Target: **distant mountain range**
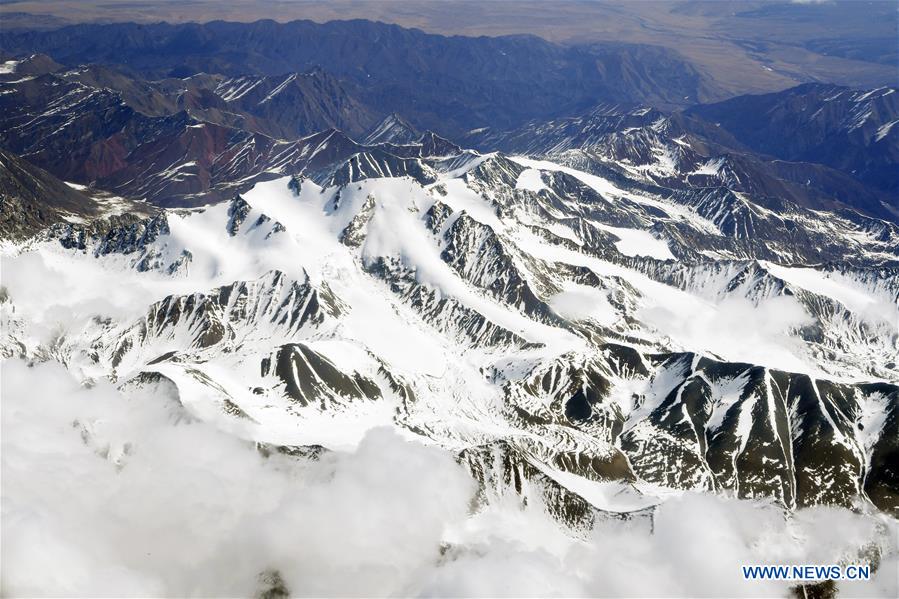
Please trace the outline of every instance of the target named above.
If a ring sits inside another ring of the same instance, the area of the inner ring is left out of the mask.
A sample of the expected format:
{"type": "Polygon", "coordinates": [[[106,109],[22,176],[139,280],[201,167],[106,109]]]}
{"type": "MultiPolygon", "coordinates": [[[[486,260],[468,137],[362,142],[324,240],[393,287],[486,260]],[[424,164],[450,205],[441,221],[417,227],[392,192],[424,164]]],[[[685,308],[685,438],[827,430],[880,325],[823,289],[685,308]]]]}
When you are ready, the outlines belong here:
{"type": "Polygon", "coordinates": [[[704,80],[678,54],[654,46],[619,44],[560,46],[532,36],[463,38],[426,34],[421,31],[365,21],[342,21],[329,23],[260,21],[249,23],[75,25],[52,31],[0,31],[0,48],[12,54],[46,53],[67,66],[90,64],[117,65],[133,74],[151,78],[184,77],[201,73],[219,73],[229,76],[263,75],[278,76],[319,67],[341,79],[353,94],[368,105],[397,112],[418,126],[452,136],[480,126],[514,127],[528,119],[582,110],[601,100],[643,102],[661,106],[687,106],[705,97],[715,82],[704,80]]]}
{"type": "MultiPolygon", "coordinates": [[[[67,69],[46,55],[30,55],[0,77],[0,145],[65,180],[164,205],[199,205],[249,188],[253,182],[278,175],[314,170],[337,157],[346,157],[371,144],[417,142],[428,121],[401,113],[356,91],[356,82],[343,82],[320,69],[294,74],[229,76],[209,74],[149,80],[96,64],[67,69]],[[330,140],[323,158],[319,146],[327,136],[330,140]]],[[[736,191],[750,191],[772,199],[767,204],[776,209],[783,199],[812,209],[853,208],[884,219],[897,220],[899,102],[893,88],[857,92],[817,83],[763,96],[745,96],[717,104],[699,105],[680,111],[662,111],[644,104],[601,103],[573,116],[531,120],[515,128],[477,127],[455,137],[463,145],[486,151],[497,149],[534,155],[555,155],[574,149],[604,160],[614,169],[628,168],[647,183],[673,188],[714,186],[725,180],[736,191]],[[783,138],[776,134],[780,123],[791,134],[783,138]]],[[[440,120],[441,133],[454,128],[440,120]]],[[[466,125],[482,122],[474,115],[466,125]]],[[[422,101],[412,94],[405,101],[422,101]]]]}

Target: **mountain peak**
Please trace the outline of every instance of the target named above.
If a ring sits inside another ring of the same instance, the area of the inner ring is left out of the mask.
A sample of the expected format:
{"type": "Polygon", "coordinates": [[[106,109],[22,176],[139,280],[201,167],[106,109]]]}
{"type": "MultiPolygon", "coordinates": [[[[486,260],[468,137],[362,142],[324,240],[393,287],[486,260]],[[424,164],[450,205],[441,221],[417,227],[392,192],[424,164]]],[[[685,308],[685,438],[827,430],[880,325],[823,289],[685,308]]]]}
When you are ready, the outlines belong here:
{"type": "Polygon", "coordinates": [[[398,114],[394,112],[388,115],[368,131],[363,138],[363,143],[367,145],[373,145],[383,143],[388,143],[398,145],[404,145],[416,142],[420,136],[416,129],[398,114]]]}

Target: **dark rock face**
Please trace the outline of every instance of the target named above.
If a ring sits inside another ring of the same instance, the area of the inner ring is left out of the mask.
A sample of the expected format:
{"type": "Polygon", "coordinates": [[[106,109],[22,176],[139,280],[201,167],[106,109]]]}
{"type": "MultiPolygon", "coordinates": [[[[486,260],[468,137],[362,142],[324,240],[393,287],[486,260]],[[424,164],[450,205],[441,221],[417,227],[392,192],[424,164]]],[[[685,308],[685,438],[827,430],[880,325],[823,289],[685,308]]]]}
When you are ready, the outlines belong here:
{"type": "Polygon", "coordinates": [[[251,206],[241,197],[237,196],[230,204],[228,212],[229,221],[227,225],[227,231],[230,236],[235,236],[251,210],[251,206]]]}
{"type": "Polygon", "coordinates": [[[339,129],[351,135],[360,135],[375,122],[376,112],[364,104],[352,94],[333,75],[318,68],[305,72],[271,76],[247,76],[223,79],[213,88],[200,88],[211,98],[222,98],[223,109],[242,115],[241,126],[277,139],[295,139],[329,128],[339,129]]]}
{"type": "MultiPolygon", "coordinates": [[[[48,239],[56,239],[64,248],[85,251],[90,250],[94,256],[103,256],[115,253],[122,254],[138,254],[134,259],[134,267],[141,271],[154,270],[160,267],[158,250],[150,246],[160,237],[169,234],[167,215],[162,211],[152,217],[141,219],[139,213],[93,221],[86,224],[76,223],[59,223],[46,230],[45,235],[48,239]]],[[[181,258],[188,259],[185,255],[181,258]]]]}
{"type": "Polygon", "coordinates": [[[228,199],[269,178],[306,172],[347,182],[369,177],[409,175],[422,182],[435,180],[419,159],[453,155],[463,151],[449,141],[430,132],[409,137],[393,135],[376,145],[360,145],[338,127],[351,134],[362,133],[374,120],[373,113],[349,95],[334,78],[319,69],[299,75],[232,77],[205,75],[184,79],[144,81],[104,67],[95,66],[4,83],[0,77],[0,143],[60,178],[164,206],[196,206],[228,199]]]}
{"type": "Polygon", "coordinates": [[[367,399],[376,400],[382,397],[380,389],[374,381],[357,373],[349,375],[341,371],[328,359],[304,344],[300,343],[282,346],[270,357],[263,359],[261,367],[263,376],[271,374],[284,383],[286,395],[304,407],[312,404],[319,405],[325,409],[329,408],[331,403],[367,399]]]}
{"type": "MultiPolygon", "coordinates": [[[[364,41],[383,25],[361,24],[211,24],[200,26],[151,26],[132,38],[127,25],[77,27],[37,34],[11,33],[7,43],[85,43],[86,32],[115,35],[134,56],[127,73],[97,64],[69,71],[33,60],[36,76],[0,82],[0,144],[60,178],[168,206],[193,206],[227,199],[272,176],[333,169],[334,163],[361,152],[359,174],[343,174],[344,179],[403,171],[421,179],[417,165],[396,160],[458,155],[462,148],[432,132],[418,133],[424,124],[484,149],[547,155],[581,151],[587,156],[570,160],[604,161],[606,170],[630,169],[651,184],[697,196],[684,200],[694,204],[719,188],[752,195],[755,202],[780,214],[796,206],[821,210],[850,208],[881,219],[897,220],[895,171],[899,160],[896,96],[891,88],[861,92],[825,85],[806,85],[775,94],[747,96],[669,114],[624,100],[636,88],[662,75],[652,70],[665,63],[651,48],[545,47],[530,59],[585,61],[569,79],[506,98],[514,87],[502,87],[494,74],[480,84],[472,72],[449,92],[446,81],[427,83],[443,67],[462,77],[449,62],[430,63],[426,73],[418,73],[420,65],[400,76],[394,63],[379,65],[391,75],[359,78],[358,64],[349,69],[338,60],[327,72],[308,63],[306,52],[282,72],[271,72],[248,61],[217,70],[228,74],[144,81],[133,67],[158,58],[138,50],[151,39],[175,52],[207,54],[223,42],[214,40],[230,28],[252,31],[238,43],[266,53],[264,35],[279,35],[293,27],[316,38],[330,27],[337,37],[363,32],[364,41]],[[587,78],[577,90],[596,88],[589,100],[551,101],[555,95],[578,79],[587,78]],[[606,78],[626,77],[616,102],[594,103],[606,97],[606,78]],[[183,28],[209,37],[209,46],[181,48],[183,28]],[[379,157],[373,146],[393,156],[379,157]],[[652,57],[652,69],[642,63],[652,57]]],[[[384,39],[417,52],[446,44],[486,61],[481,43],[502,45],[502,61],[518,61],[535,52],[535,41],[447,39],[387,27],[384,39]]],[[[69,56],[115,63],[92,54],[91,49],[71,48],[69,56]]],[[[291,52],[305,48],[306,39],[287,45],[291,52]]],[[[740,230],[749,216],[725,225],[740,230]]],[[[545,77],[562,76],[554,66],[545,77]]],[[[672,74],[680,82],[690,78],[672,74]]]]}
{"type": "MultiPolygon", "coordinates": [[[[436,182],[437,175],[417,158],[404,158],[376,148],[365,152],[354,155],[330,172],[329,176],[325,182],[327,186],[340,186],[365,179],[389,177],[400,177],[409,176],[424,185],[436,182]]],[[[318,180],[324,179],[323,175],[317,175],[318,180]]]]}
{"type": "MultiPolygon", "coordinates": [[[[879,436],[873,445],[864,486],[865,491],[874,503],[890,513],[899,514],[899,396],[894,386],[885,384],[866,385],[863,391],[871,396],[877,397],[885,408],[885,416],[879,436]]],[[[862,425],[859,431],[865,431],[862,425]]]]}
{"type": "Polygon", "coordinates": [[[49,173],[32,165],[11,153],[0,149],[0,238],[9,239],[20,239],[30,236],[51,225],[63,221],[64,217],[89,218],[99,215],[99,210],[95,201],[88,196],[67,185],[49,173]]]}
{"type": "Polygon", "coordinates": [[[143,203],[112,196],[105,192],[68,185],[48,172],[9,152],[0,149],[0,239],[20,241],[51,229],[64,246],[84,249],[86,240],[91,236],[97,236],[115,226],[127,226],[158,211],[153,207],[143,203]]]}
{"type": "MultiPolygon", "coordinates": [[[[307,328],[315,328],[341,312],[339,302],[325,289],[316,289],[306,281],[299,282],[288,279],[283,273],[274,271],[258,280],[238,282],[203,293],[167,297],[149,306],[144,317],[123,329],[108,350],[108,359],[113,367],[117,367],[133,352],[141,352],[143,347],[173,339],[187,340],[185,351],[233,352],[234,345],[247,339],[265,335],[268,329],[277,329],[288,338],[307,328]]],[[[174,358],[173,353],[159,358],[157,362],[174,358]]],[[[142,259],[135,268],[141,270],[142,259]]],[[[152,265],[159,269],[165,264],[152,265]]]]}
{"type": "Polygon", "coordinates": [[[494,444],[474,447],[463,450],[459,456],[459,462],[466,466],[480,485],[477,502],[486,503],[506,494],[516,494],[524,506],[535,501],[545,505],[556,518],[575,528],[588,529],[598,520],[611,518],[626,519],[633,517],[648,517],[649,513],[613,514],[597,509],[577,494],[573,493],[545,474],[533,464],[532,459],[525,450],[507,442],[501,441],[494,444]]]}

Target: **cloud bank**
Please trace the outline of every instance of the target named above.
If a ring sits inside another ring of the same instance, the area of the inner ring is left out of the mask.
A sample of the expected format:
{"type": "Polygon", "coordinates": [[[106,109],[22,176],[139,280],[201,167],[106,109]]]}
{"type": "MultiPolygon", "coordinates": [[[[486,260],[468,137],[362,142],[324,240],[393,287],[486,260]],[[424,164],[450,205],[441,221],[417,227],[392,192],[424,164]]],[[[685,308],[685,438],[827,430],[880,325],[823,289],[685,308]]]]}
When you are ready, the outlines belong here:
{"type": "Polygon", "coordinates": [[[171,387],[161,384],[123,393],[105,382],[83,387],[59,363],[29,365],[14,359],[2,364],[2,485],[3,596],[252,596],[274,589],[297,596],[678,596],[785,596],[785,583],[742,582],[739,566],[744,563],[829,563],[843,560],[860,561],[859,547],[882,555],[876,580],[843,589],[852,596],[896,596],[896,521],[825,507],[801,510],[788,519],[773,505],[686,493],[659,506],[652,520],[601,520],[591,532],[576,535],[560,527],[539,504],[507,498],[471,513],[477,484],[448,451],[407,440],[387,428],[370,430],[354,452],[326,452],[317,460],[265,453],[186,414],[171,387]]]}

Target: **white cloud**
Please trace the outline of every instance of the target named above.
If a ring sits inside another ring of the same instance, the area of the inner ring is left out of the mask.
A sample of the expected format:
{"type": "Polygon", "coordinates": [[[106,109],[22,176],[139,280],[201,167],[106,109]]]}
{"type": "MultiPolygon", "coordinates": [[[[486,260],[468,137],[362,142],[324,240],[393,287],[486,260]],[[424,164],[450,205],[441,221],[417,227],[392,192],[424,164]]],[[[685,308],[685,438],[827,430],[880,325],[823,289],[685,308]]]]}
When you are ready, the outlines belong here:
{"type": "Polygon", "coordinates": [[[564,290],[550,298],[549,304],[557,313],[566,318],[577,320],[590,318],[603,325],[612,325],[617,317],[616,311],[608,299],[608,292],[589,286],[571,284],[564,290]]]}
{"type": "Polygon", "coordinates": [[[125,596],[250,596],[257,590],[259,572],[277,568],[293,592],[318,595],[388,594],[404,587],[420,569],[436,562],[445,523],[466,517],[474,482],[445,451],[406,442],[385,428],[370,432],[354,453],[329,454],[317,462],[298,461],[278,455],[265,459],[250,445],[185,416],[179,404],[162,389],[125,398],[106,383],[83,389],[58,365],[45,364],[29,368],[19,361],[3,362],[2,445],[3,596],[125,596]]]}
{"type": "Polygon", "coordinates": [[[638,317],[673,339],[685,348],[701,348],[727,359],[771,366],[795,372],[818,372],[804,357],[802,344],[791,332],[814,321],[793,296],[776,296],[755,304],[741,297],[729,297],[714,304],[697,302],[686,306],[678,304],[670,306],[661,303],[642,309],[638,317]]]}
{"type": "Polygon", "coordinates": [[[424,587],[425,596],[612,596],[627,597],[726,596],[779,597],[788,595],[788,582],[743,581],[740,567],[744,564],[797,563],[860,563],[856,548],[873,542],[889,553],[876,579],[852,589],[853,596],[894,596],[896,591],[896,521],[868,518],[843,509],[826,507],[801,510],[788,519],[776,505],[729,499],[707,494],[685,494],[660,505],[651,522],[645,519],[622,521],[612,519],[599,523],[585,540],[559,543],[552,533],[542,532],[547,543],[535,547],[529,531],[541,529],[540,521],[546,518],[539,508],[521,511],[517,517],[510,517],[509,510],[495,510],[485,518],[495,521],[493,526],[485,524],[467,539],[468,550],[432,573],[424,587]]]}
{"type": "Polygon", "coordinates": [[[852,594],[895,594],[896,523],[833,508],[802,510],[788,521],[775,506],[689,493],[663,504],[655,513],[652,534],[647,519],[601,522],[584,540],[565,533],[536,501],[523,510],[516,500],[500,501],[473,515],[469,513],[475,483],[446,451],[403,440],[388,429],[371,430],[353,453],[327,453],[318,461],[298,460],[277,454],[265,459],[253,446],[189,417],[165,385],[123,395],[107,383],[82,388],[59,364],[2,363],[2,477],[3,595],[132,596],[250,596],[260,590],[260,572],[277,570],[293,595],[545,596],[648,595],[784,595],[785,584],[743,583],[739,571],[740,563],[826,563],[855,556],[859,547],[873,543],[888,550],[878,577],[852,594]]]}

